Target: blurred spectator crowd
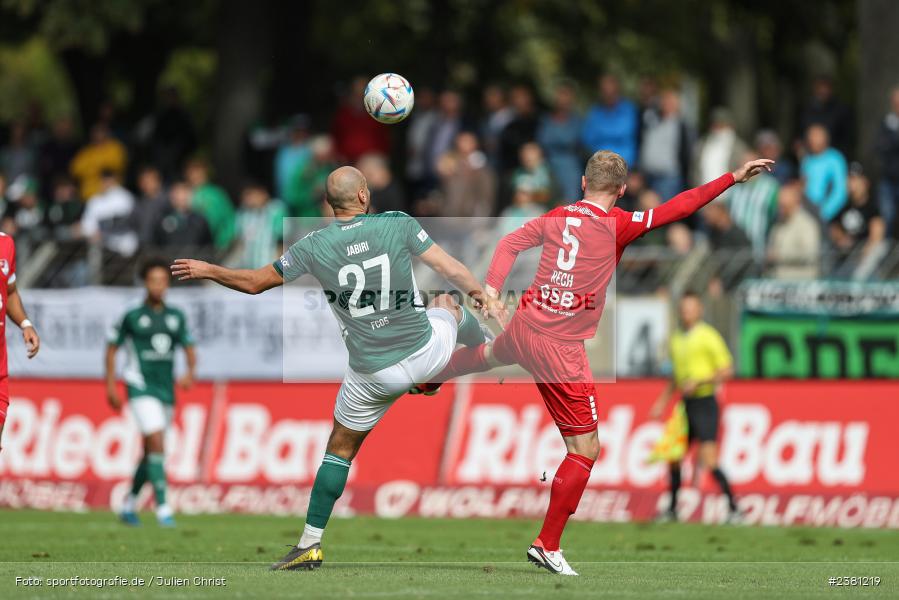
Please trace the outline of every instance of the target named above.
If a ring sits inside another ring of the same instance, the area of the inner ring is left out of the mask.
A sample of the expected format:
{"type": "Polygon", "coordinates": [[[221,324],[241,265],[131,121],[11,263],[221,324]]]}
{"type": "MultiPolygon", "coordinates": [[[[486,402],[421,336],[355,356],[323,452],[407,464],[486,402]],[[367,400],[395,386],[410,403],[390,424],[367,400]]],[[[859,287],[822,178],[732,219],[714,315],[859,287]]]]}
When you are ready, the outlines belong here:
{"type": "MultiPolygon", "coordinates": [[[[162,91],[157,110],[136,123],[122,123],[108,106],[82,136],[69,118],[46,125],[39,116],[9,124],[0,153],[0,230],[16,238],[20,263],[49,241],[57,247],[94,248],[102,262],[132,263],[138,252],[211,256],[248,269],[269,262],[283,250],[282,217],[327,217],[323,194],[327,174],[338,164],[355,164],[367,178],[375,211],[402,210],[420,217],[499,217],[476,221],[505,233],[556,205],[579,200],[584,160],[598,148],[618,151],[631,166],[627,190],[619,205],[626,210],[650,210],[687,188],[705,183],[755,157],[776,159],[776,169],[730,191],[691,220],[649,233],[636,243],[647,250],[623,261],[623,269],[660,269],[644,256],[686,257],[699,246],[709,251],[707,284],[728,289],[750,275],[796,280],[824,277],[872,280],[899,235],[899,87],[893,92],[877,138],[878,180],[872,180],[853,155],[856,134],[851,111],[837,98],[829,78],[817,78],[789,140],[766,128],[743,140],[726,108],[711,109],[705,130],[697,132],[684,112],[680,90],[643,79],[636,98],[626,98],[616,77],[603,74],[594,93],[581,93],[573,82],[560,82],[545,106],[527,85],[485,87],[479,107],[468,106],[458,91],[417,87],[415,109],[406,124],[387,128],[365,114],[361,100],[365,79],[352,80],[328,124],[297,114],[280,127],[247,132],[248,162],[265,164],[255,179],[229,191],[220,186],[203,154],[193,122],[173,89],[162,91]],[[578,99],[596,96],[583,111],[578,99]]],[[[93,275],[88,254],[77,258],[40,285],[73,286],[117,280],[93,275]]]]}

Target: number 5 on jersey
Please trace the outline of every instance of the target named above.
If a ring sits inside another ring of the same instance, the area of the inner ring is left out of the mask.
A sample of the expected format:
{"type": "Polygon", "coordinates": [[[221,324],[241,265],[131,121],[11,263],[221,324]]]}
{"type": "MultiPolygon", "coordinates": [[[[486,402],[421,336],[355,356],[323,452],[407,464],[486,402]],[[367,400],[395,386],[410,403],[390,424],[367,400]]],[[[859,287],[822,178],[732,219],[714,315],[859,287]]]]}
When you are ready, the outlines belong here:
{"type": "Polygon", "coordinates": [[[568,216],[570,217],[566,217],[565,226],[562,232],[562,240],[564,244],[571,247],[567,255],[564,247],[559,249],[557,263],[559,269],[565,271],[571,270],[575,265],[576,258],[579,248],[579,241],[572,233],[570,227],[580,227],[583,221],[579,218],[568,216]]]}

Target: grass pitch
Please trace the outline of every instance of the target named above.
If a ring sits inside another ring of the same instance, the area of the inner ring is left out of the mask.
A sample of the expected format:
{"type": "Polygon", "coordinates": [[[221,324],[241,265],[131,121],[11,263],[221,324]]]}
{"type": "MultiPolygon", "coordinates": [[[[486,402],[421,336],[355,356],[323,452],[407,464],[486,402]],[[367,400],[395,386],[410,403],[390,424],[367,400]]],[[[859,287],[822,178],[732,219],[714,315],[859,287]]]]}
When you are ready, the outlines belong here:
{"type": "Polygon", "coordinates": [[[895,531],[669,525],[572,523],[563,541],[567,559],[582,576],[574,578],[555,577],[524,562],[524,552],[540,525],[530,521],[410,519],[388,520],[372,518],[333,519],[324,538],[325,565],[320,571],[273,573],[265,569],[297,539],[302,519],[237,515],[180,516],[177,530],[158,529],[151,514],[143,515],[144,525],[136,530],[124,527],[109,513],[70,514],[27,511],[0,511],[0,598],[72,597],[93,598],[148,597],[167,599],[229,597],[260,598],[518,598],[740,598],[898,597],[899,585],[899,534],[895,531]],[[116,578],[143,580],[143,585],[97,587],[88,583],[51,587],[51,578],[116,578]],[[880,577],[880,586],[831,587],[829,577],[880,577]],[[26,585],[16,577],[40,581],[42,585],[26,585]]]}

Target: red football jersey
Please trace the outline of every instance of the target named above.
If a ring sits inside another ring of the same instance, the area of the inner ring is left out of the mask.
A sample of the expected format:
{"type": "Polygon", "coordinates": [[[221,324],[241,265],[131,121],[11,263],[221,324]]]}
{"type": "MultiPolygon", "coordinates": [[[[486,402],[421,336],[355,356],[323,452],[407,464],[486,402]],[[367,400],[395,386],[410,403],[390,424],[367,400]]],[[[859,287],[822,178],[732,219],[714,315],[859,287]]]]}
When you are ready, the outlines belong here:
{"type": "Polygon", "coordinates": [[[630,212],[614,207],[607,213],[601,206],[584,200],[552,210],[503,238],[498,245],[486,277],[486,284],[500,291],[519,252],[542,244],[542,254],[534,281],[522,296],[516,316],[522,318],[533,327],[556,339],[567,340],[584,340],[594,337],[605,301],[606,290],[626,246],[648,231],[688,216],[715,198],[734,183],[733,175],[727,174],[709,183],[681,193],[657,208],[646,212],[630,212]]]}
{"type": "Polygon", "coordinates": [[[13,239],[5,234],[0,233],[0,326],[4,335],[0,344],[0,380],[8,375],[7,356],[7,349],[5,333],[8,291],[10,287],[15,281],[16,277],[15,258],[15,247],[13,239]]]}

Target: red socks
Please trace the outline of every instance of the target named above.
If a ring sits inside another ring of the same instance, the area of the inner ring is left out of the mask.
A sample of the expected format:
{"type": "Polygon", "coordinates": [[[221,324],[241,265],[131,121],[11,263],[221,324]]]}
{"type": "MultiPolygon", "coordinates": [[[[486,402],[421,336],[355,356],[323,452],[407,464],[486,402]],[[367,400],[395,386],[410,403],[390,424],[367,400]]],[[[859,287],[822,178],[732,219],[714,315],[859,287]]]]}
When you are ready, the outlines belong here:
{"type": "Polygon", "coordinates": [[[555,551],[559,549],[560,539],[569,518],[576,510],[582,496],[591,472],[594,461],[581,455],[568,453],[557,470],[551,488],[550,502],[544,522],[536,543],[542,543],[543,548],[548,551],[555,551]]]}
{"type": "Polygon", "coordinates": [[[482,344],[474,347],[463,347],[454,352],[449,362],[442,372],[432,379],[433,383],[441,384],[449,380],[466,374],[485,371],[489,370],[489,366],[485,357],[486,344],[482,344]]]}

